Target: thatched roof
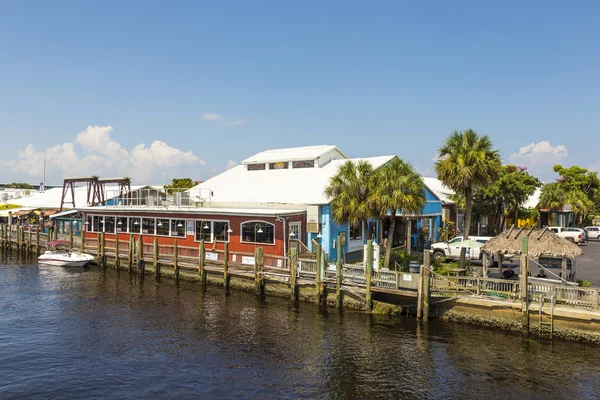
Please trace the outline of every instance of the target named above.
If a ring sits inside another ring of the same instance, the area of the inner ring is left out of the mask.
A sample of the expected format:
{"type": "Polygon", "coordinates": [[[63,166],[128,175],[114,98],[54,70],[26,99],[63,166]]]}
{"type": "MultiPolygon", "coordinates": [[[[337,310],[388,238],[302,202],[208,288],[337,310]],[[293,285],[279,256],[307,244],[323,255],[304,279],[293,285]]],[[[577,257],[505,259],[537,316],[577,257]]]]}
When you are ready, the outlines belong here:
{"type": "Polygon", "coordinates": [[[502,254],[521,254],[522,244],[522,237],[529,236],[528,253],[531,257],[538,257],[541,255],[545,255],[562,258],[564,256],[571,260],[583,254],[583,251],[575,244],[557,235],[549,229],[530,229],[526,228],[516,229],[511,228],[486,242],[482,248],[485,253],[490,254],[498,252],[502,254]]]}

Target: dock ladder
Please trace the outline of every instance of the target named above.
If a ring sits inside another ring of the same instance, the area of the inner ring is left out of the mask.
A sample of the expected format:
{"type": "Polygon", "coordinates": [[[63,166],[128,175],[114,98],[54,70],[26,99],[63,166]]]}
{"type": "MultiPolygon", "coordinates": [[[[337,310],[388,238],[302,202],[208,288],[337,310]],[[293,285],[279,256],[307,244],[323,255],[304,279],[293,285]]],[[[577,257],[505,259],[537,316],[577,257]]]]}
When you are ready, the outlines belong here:
{"type": "Polygon", "coordinates": [[[545,295],[540,295],[539,312],[539,326],[538,324],[540,338],[543,334],[543,326],[550,326],[550,338],[554,337],[553,336],[553,318],[555,303],[555,297],[553,293],[550,298],[550,309],[549,316],[544,315],[543,310],[545,299],[545,295]]]}

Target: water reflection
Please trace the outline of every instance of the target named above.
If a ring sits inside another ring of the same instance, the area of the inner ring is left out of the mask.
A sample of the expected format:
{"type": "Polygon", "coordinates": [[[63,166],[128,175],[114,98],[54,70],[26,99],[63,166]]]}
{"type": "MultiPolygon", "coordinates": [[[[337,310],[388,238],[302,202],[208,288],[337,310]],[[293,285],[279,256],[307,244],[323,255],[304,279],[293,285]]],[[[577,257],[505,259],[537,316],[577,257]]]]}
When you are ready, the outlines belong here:
{"type": "Polygon", "coordinates": [[[434,320],[424,325],[409,317],[374,316],[348,310],[330,309],[232,290],[227,295],[222,288],[209,286],[204,291],[199,285],[112,270],[47,268],[19,263],[9,256],[0,269],[0,365],[2,397],[115,397],[290,398],[594,398],[599,391],[600,377],[599,349],[571,343],[546,344],[488,330],[443,324],[434,320]]]}

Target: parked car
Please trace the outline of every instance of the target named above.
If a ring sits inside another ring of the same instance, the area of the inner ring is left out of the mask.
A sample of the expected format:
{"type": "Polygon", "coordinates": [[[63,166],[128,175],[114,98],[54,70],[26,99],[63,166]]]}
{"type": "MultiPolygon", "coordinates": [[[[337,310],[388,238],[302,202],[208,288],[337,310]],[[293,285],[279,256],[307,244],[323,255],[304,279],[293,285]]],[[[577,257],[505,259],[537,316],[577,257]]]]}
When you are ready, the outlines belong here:
{"type": "Polygon", "coordinates": [[[600,241],[600,227],[596,226],[589,226],[584,228],[587,234],[588,240],[589,240],[596,239],[594,240],[600,241]]]}
{"type": "MultiPolygon", "coordinates": [[[[447,242],[440,242],[432,244],[430,251],[433,257],[441,261],[448,260],[448,259],[457,260],[460,258],[461,248],[466,246],[461,243],[464,241],[463,236],[454,238],[447,242]]],[[[480,247],[468,247],[467,259],[476,260],[482,259],[482,253],[480,247]]],[[[492,238],[488,236],[469,236],[469,240],[478,242],[483,244],[492,238]]]]}
{"type": "Polygon", "coordinates": [[[586,235],[584,230],[578,228],[574,228],[562,227],[555,226],[553,227],[547,227],[550,229],[560,237],[565,238],[565,239],[577,244],[585,242],[585,237],[586,235]]]}

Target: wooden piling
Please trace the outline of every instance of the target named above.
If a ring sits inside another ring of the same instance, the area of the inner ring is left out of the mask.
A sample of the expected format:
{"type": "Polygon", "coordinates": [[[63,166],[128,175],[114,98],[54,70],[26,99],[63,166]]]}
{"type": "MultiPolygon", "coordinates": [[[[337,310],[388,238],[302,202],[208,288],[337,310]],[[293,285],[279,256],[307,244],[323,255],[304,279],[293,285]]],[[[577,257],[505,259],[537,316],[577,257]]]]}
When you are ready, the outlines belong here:
{"type": "Polygon", "coordinates": [[[204,240],[203,238],[200,242],[199,247],[199,271],[201,283],[204,287],[206,286],[206,282],[205,257],[205,253],[204,240]]]}
{"type": "Polygon", "coordinates": [[[70,228],[69,235],[70,250],[72,251],[73,249],[73,225],[72,223],[70,228]]]}
{"type": "Polygon", "coordinates": [[[100,238],[101,236],[100,242],[101,254],[100,258],[101,266],[104,267],[106,262],[105,253],[105,234],[106,233],[102,232],[100,238]]]}
{"type": "Polygon", "coordinates": [[[298,293],[296,285],[296,280],[297,252],[297,248],[291,248],[289,255],[290,277],[291,295],[291,299],[295,301],[298,297],[298,293]]]}
{"type": "Polygon", "coordinates": [[[158,238],[155,237],[153,241],[153,265],[155,272],[155,276],[158,277],[160,276],[159,255],[158,238]]]}
{"type": "Polygon", "coordinates": [[[134,247],[135,240],[133,234],[129,234],[129,240],[128,259],[128,267],[130,271],[131,271],[133,267],[134,247]]]}
{"type": "Polygon", "coordinates": [[[523,322],[523,326],[526,332],[529,332],[530,324],[529,312],[528,285],[528,241],[529,237],[525,235],[522,239],[522,247],[520,265],[520,276],[521,280],[520,285],[520,294],[522,306],[523,322]]]}
{"type": "MultiPolygon", "coordinates": [[[[317,296],[320,297],[321,290],[320,289],[320,283],[321,271],[320,271],[322,263],[322,246],[321,244],[317,244],[316,249],[316,268],[315,287],[315,291],[317,296]]],[[[319,301],[320,303],[320,299],[319,297],[319,301]]]]}
{"type": "Polygon", "coordinates": [[[262,247],[255,249],[254,260],[255,287],[258,293],[264,293],[264,280],[262,275],[263,267],[263,251],[264,251],[262,247]]]}
{"type": "Polygon", "coordinates": [[[336,305],[340,308],[343,304],[342,280],[342,261],[341,259],[342,255],[341,236],[338,236],[336,242],[336,248],[337,252],[336,257],[336,305]]]}
{"type": "Polygon", "coordinates": [[[365,294],[366,298],[366,306],[368,311],[372,311],[372,302],[371,285],[373,266],[373,247],[372,240],[367,240],[367,253],[365,265],[366,273],[366,290],[365,294]]]}
{"type": "Polygon", "coordinates": [[[174,241],[173,253],[174,263],[174,270],[175,278],[178,279],[179,279],[179,274],[178,255],[178,246],[176,238],[174,241]]]}
{"type": "Polygon", "coordinates": [[[36,254],[39,254],[40,252],[40,230],[39,226],[36,230],[36,241],[35,246],[36,254]]]}
{"type": "Polygon", "coordinates": [[[32,251],[32,234],[31,227],[29,227],[28,232],[28,240],[27,251],[30,252],[32,251]]]}
{"type": "Polygon", "coordinates": [[[429,314],[430,294],[430,277],[431,273],[430,268],[431,267],[430,260],[430,254],[427,250],[424,253],[423,285],[422,315],[423,321],[428,321],[429,314]]]}
{"type": "MultiPolygon", "coordinates": [[[[143,236],[141,233],[138,237],[137,254],[137,267],[140,271],[144,269],[143,248],[143,236]]],[[[175,246],[176,244],[176,239],[175,241],[175,246]]]]}
{"type": "Polygon", "coordinates": [[[224,242],[224,255],[223,274],[223,278],[224,286],[226,290],[229,290],[229,283],[230,279],[228,269],[228,263],[229,255],[228,242],[224,242]]]}
{"type": "Polygon", "coordinates": [[[564,255],[562,258],[561,269],[561,283],[562,285],[566,285],[567,279],[567,259],[564,255]]]}

